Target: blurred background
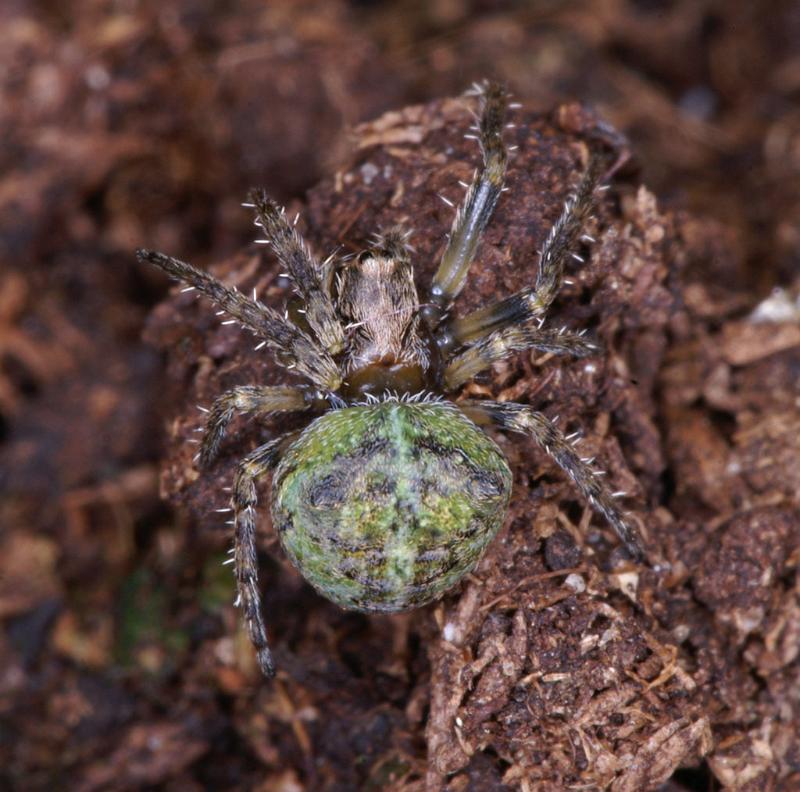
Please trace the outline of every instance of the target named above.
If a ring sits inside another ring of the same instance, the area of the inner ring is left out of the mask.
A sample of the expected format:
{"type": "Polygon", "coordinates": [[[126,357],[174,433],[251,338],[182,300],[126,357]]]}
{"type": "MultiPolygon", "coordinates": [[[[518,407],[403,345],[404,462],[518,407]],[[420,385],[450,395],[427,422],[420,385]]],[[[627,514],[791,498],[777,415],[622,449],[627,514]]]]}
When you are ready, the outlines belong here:
{"type": "MultiPolygon", "coordinates": [[[[141,338],[146,316],[167,290],[164,281],[136,266],[131,251],[142,245],[174,253],[204,268],[252,242],[251,218],[239,206],[250,186],[263,185],[282,202],[297,199],[347,155],[352,125],[405,105],[459,94],[474,80],[490,76],[506,81],[527,109],[546,111],[569,99],[592,105],[630,140],[640,177],[667,207],[716,220],[740,262],[730,276],[753,303],[797,277],[800,261],[800,7],[796,0],[408,0],[244,0],[234,5],[213,0],[82,2],[3,0],[0,17],[0,620],[0,789],[246,789],[279,790],[368,788],[357,759],[379,750],[410,708],[425,706],[407,690],[365,688],[363,712],[336,714],[364,730],[363,746],[328,737],[311,747],[304,702],[287,696],[279,684],[253,698],[248,677],[223,669],[211,684],[192,654],[207,639],[235,634],[228,570],[219,568],[219,544],[196,536],[157,496],[163,418],[158,403],[164,384],[163,360],[141,338]]],[[[406,755],[424,757],[424,748],[409,733],[406,755]]]]}

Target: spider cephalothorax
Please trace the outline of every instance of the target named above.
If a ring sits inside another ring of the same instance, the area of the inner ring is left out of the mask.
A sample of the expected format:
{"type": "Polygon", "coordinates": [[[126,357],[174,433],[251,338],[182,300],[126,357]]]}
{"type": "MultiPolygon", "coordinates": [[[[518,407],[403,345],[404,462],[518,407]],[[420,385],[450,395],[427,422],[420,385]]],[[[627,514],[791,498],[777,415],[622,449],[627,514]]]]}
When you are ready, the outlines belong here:
{"type": "Polygon", "coordinates": [[[304,430],[289,432],[255,449],[239,463],[232,492],[235,531],[234,558],[238,595],[262,671],[272,676],[274,668],[261,613],[257,579],[255,528],[256,480],[273,469],[272,520],[286,552],[313,587],[344,607],[365,611],[396,611],[418,606],[437,598],[471,569],[503,523],[511,487],[511,473],[499,449],[480,427],[492,426],[531,435],[570,477],[587,500],[602,513],[635,556],[642,554],[639,538],[615,506],[614,497],[590,465],[547,417],[526,405],[475,400],[447,401],[468,380],[516,350],[531,349],[582,357],[598,350],[579,333],[544,328],[543,319],[560,288],[564,267],[582,234],[604,166],[600,156],[591,156],[585,172],[543,246],[535,285],[464,316],[451,316],[450,307],[463,288],[482,233],[503,190],[506,161],[502,132],[508,94],[497,84],[476,87],[481,105],[477,129],[484,161],[457,212],[445,252],[423,301],[419,298],[406,234],[397,228],[376,236],[373,246],[353,259],[317,261],[280,209],[260,190],[251,195],[258,223],[296,287],[297,299],[285,316],[187,264],[155,252],[139,251],[139,257],[202,293],[273,349],[279,362],[307,379],[310,385],[237,387],[220,396],[209,411],[199,462],[210,464],[234,412],[304,411],[312,418],[304,430]]]}

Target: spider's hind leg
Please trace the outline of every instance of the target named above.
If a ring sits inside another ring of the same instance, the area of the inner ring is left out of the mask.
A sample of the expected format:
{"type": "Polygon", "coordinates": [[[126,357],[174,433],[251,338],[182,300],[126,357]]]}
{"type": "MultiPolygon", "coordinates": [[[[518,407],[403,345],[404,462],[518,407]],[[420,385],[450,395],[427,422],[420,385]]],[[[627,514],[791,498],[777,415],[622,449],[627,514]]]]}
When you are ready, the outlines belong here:
{"type": "Polygon", "coordinates": [[[284,435],[257,448],[245,457],[239,464],[235,478],[231,502],[234,513],[234,558],[237,589],[236,604],[242,608],[249,637],[255,649],[259,666],[267,678],[275,675],[275,668],[268,642],[261,608],[258,580],[256,541],[255,508],[257,500],[256,487],[257,479],[272,470],[278,462],[281,452],[293,435],[284,435]]]}
{"type": "Polygon", "coordinates": [[[259,415],[282,411],[301,411],[309,408],[308,392],[305,388],[286,386],[240,386],[227,391],[215,400],[208,414],[199,456],[201,467],[206,467],[211,463],[216,455],[227,428],[235,413],[248,413],[259,415]]]}
{"type": "Polygon", "coordinates": [[[470,400],[457,403],[464,413],[478,424],[490,424],[508,430],[530,435],[573,481],[580,492],[596,511],[600,512],[611,525],[630,553],[638,560],[645,559],[645,550],[639,533],[625,518],[616,505],[616,498],[624,493],[612,493],[589,462],[578,455],[570,442],[551,420],[528,405],[470,400]]]}

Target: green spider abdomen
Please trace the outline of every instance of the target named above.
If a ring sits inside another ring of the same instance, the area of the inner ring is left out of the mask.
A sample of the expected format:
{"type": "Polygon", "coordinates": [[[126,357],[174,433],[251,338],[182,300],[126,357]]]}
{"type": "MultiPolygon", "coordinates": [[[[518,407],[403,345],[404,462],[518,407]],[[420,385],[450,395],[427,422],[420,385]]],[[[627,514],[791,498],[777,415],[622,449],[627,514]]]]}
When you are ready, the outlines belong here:
{"type": "Polygon", "coordinates": [[[391,400],[332,411],[315,420],[287,450],[274,475],[272,516],[286,553],[309,582],[321,593],[343,607],[362,611],[389,612],[420,606],[440,596],[474,566],[483,551],[502,525],[511,489],[511,473],[497,445],[454,406],[445,402],[409,402],[391,400]]]}

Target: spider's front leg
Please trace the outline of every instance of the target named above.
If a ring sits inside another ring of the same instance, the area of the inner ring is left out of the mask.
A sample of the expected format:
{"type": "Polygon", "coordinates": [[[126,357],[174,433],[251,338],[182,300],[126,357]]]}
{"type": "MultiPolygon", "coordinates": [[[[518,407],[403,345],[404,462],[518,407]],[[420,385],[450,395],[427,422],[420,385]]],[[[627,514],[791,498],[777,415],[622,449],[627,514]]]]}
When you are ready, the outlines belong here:
{"type": "Polygon", "coordinates": [[[243,326],[248,329],[279,354],[279,361],[306,377],[319,388],[328,391],[336,390],[341,384],[342,377],[337,365],[327,350],[321,348],[318,343],[277,312],[254,298],[247,297],[236,289],[227,286],[209,274],[187,263],[161,253],[142,249],[137,251],[138,259],[153,265],[174,279],[187,284],[188,289],[193,289],[204,295],[243,326]]]}
{"type": "Polygon", "coordinates": [[[502,191],[507,163],[507,153],[501,136],[508,99],[508,95],[503,87],[493,82],[480,87],[481,106],[478,127],[478,138],[483,157],[483,166],[475,175],[464,200],[457,210],[447,246],[430,288],[429,303],[423,308],[422,313],[429,325],[434,328],[463,288],[481,236],[489,221],[502,191]]]}
{"type": "Polygon", "coordinates": [[[567,199],[561,214],[552,227],[541,251],[539,267],[535,284],[461,318],[456,318],[444,324],[436,335],[443,350],[454,349],[515,325],[527,325],[543,317],[560,290],[566,263],[570,257],[582,262],[575,249],[579,240],[585,236],[583,229],[594,208],[594,195],[605,170],[605,159],[594,152],[590,158],[587,168],[575,190],[567,199]]]}
{"type": "Polygon", "coordinates": [[[645,560],[645,550],[638,532],[624,517],[616,505],[615,498],[624,493],[612,493],[588,461],[579,456],[569,441],[550,419],[526,405],[519,404],[466,400],[457,404],[478,425],[494,425],[502,429],[530,435],[573,481],[586,500],[605,517],[636,560],[645,560]]]}
{"type": "Polygon", "coordinates": [[[256,486],[257,479],[272,470],[278,462],[281,452],[293,435],[284,435],[255,449],[239,463],[235,477],[231,502],[234,513],[234,559],[237,588],[237,605],[243,610],[249,637],[255,649],[259,666],[266,677],[273,677],[276,671],[269,647],[260,602],[257,561],[255,511],[257,501],[256,486]]]}
{"type": "Polygon", "coordinates": [[[304,303],[306,321],[324,348],[333,355],[342,351],[345,342],[343,330],[330,294],[330,285],[332,257],[321,263],[313,257],[301,235],[287,219],[283,210],[261,190],[253,190],[249,197],[257,215],[256,224],[262,228],[266,237],[264,241],[271,245],[281,263],[286,269],[304,303]]]}
{"type": "Polygon", "coordinates": [[[599,347],[580,333],[569,332],[564,329],[556,330],[542,329],[535,325],[512,325],[490,333],[478,340],[462,352],[448,359],[444,367],[443,384],[446,390],[453,391],[498,361],[515,352],[531,349],[554,354],[581,357],[597,354],[599,347]]]}
{"type": "Polygon", "coordinates": [[[227,391],[215,400],[208,414],[199,456],[200,467],[207,467],[213,460],[216,455],[227,428],[235,413],[250,413],[256,416],[263,416],[273,412],[286,411],[300,411],[309,409],[312,403],[311,392],[304,388],[287,386],[240,386],[227,391]]]}

